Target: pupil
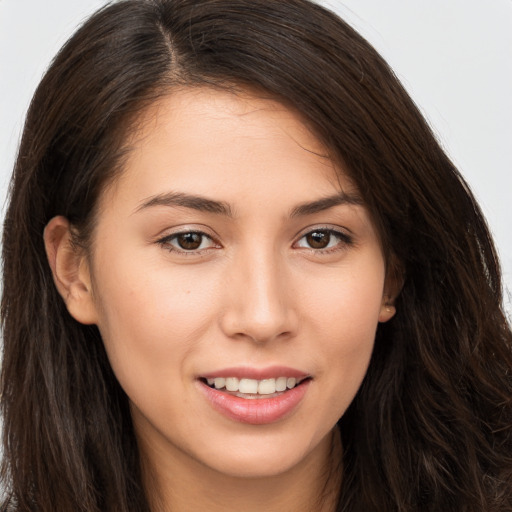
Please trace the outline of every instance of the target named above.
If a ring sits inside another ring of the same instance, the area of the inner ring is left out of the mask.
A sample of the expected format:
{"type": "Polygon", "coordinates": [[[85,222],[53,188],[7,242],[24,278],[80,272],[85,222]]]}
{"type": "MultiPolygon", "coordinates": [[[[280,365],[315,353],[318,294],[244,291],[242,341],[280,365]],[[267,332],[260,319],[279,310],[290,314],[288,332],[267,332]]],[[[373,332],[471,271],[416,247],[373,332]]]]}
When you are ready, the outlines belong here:
{"type": "Polygon", "coordinates": [[[317,232],[313,232],[308,234],[306,238],[309,245],[313,248],[317,249],[321,249],[327,247],[330,241],[330,234],[326,232],[319,231],[317,232]]]}
{"type": "Polygon", "coordinates": [[[194,250],[199,248],[201,244],[202,239],[202,235],[197,233],[187,233],[178,235],[178,243],[181,248],[187,250],[194,250]]]}

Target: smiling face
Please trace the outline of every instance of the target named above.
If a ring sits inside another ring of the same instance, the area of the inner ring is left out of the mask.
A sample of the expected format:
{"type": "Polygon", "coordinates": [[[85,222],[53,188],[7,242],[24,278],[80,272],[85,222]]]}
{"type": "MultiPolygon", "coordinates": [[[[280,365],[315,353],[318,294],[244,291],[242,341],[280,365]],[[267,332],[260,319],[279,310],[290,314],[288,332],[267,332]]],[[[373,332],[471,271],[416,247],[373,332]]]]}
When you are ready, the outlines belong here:
{"type": "Polygon", "coordinates": [[[325,155],[326,151],[306,128],[298,115],[273,101],[205,89],[187,89],[164,98],[149,110],[131,143],[132,147],[120,178],[102,194],[90,259],[81,263],[79,273],[85,291],[76,300],[71,292],[66,298],[70,312],[81,322],[98,324],[114,372],[130,400],[135,429],[143,451],[156,464],[199,464],[227,475],[262,476],[284,473],[325,447],[329,434],[356,394],[369,364],[377,323],[391,318],[394,309],[384,307],[385,265],[377,233],[356,190],[325,155]]]}

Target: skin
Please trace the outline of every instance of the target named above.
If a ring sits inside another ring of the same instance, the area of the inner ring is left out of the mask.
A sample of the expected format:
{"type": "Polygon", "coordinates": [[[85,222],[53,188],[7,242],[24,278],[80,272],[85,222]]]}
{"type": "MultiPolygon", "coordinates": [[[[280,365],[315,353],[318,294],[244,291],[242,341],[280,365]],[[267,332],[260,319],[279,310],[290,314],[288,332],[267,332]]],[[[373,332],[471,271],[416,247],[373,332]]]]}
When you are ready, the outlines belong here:
{"type": "Polygon", "coordinates": [[[175,91],[147,110],[129,142],[131,149],[121,176],[101,195],[98,220],[89,254],[79,254],[70,244],[69,225],[64,217],[55,217],[44,232],[47,250],[57,286],[73,316],[82,323],[98,325],[115,374],[130,399],[133,420],[140,447],[146,481],[156,510],[280,510],[331,510],[336,496],[327,483],[331,448],[339,457],[334,428],[357,392],[369,364],[377,325],[390,319],[394,313],[379,236],[354,186],[326,155],[326,151],[295,112],[274,101],[259,98],[248,92],[236,94],[198,87],[175,91]],[[200,391],[198,376],[228,367],[264,368],[278,364],[301,370],[311,377],[305,396],[289,415],[271,424],[253,425],[233,420],[215,410],[200,391]],[[197,202],[176,204],[176,193],[197,196],[221,203],[223,212],[202,211],[197,202]],[[199,248],[187,251],[180,247],[177,233],[202,231],[199,248]],[[340,195],[346,200],[313,209],[299,206],[340,195]],[[307,234],[316,230],[327,247],[312,248],[307,234]],[[328,494],[322,509],[317,500],[323,490],[328,494]]]}

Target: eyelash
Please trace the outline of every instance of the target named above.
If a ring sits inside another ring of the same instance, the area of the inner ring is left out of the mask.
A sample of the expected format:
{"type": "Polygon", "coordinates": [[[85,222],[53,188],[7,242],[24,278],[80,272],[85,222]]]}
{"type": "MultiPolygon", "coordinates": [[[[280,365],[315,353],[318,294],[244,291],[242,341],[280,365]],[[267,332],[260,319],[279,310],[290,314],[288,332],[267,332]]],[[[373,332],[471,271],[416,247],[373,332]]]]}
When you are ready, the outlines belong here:
{"type": "Polygon", "coordinates": [[[316,254],[323,255],[331,254],[344,249],[354,244],[354,240],[352,236],[342,231],[327,227],[316,227],[318,228],[307,230],[294,244],[295,247],[302,240],[309,236],[316,234],[328,235],[329,237],[328,244],[330,244],[333,236],[339,240],[331,247],[316,248],[310,246],[301,248],[308,250],[316,254]]]}
{"type": "MultiPolygon", "coordinates": [[[[352,237],[346,233],[332,228],[321,227],[305,232],[292,246],[308,250],[316,254],[330,254],[344,249],[345,247],[353,245],[354,241],[352,237]],[[298,246],[299,242],[309,236],[316,234],[329,235],[328,246],[319,248],[298,246]],[[338,242],[333,246],[329,247],[332,237],[338,238],[338,242]]],[[[214,240],[211,236],[201,231],[195,230],[187,230],[163,237],[156,242],[170,252],[188,256],[198,255],[210,250],[219,248],[220,244],[214,240]],[[194,249],[186,249],[182,247],[178,247],[174,244],[180,236],[200,236],[200,245],[194,249]],[[210,240],[212,245],[208,247],[202,248],[201,247],[206,239],[210,240]]]]}
{"type": "Polygon", "coordinates": [[[209,235],[201,231],[195,230],[187,230],[163,237],[157,241],[163,247],[170,252],[181,254],[179,255],[191,256],[200,254],[211,249],[220,247],[220,245],[209,235]],[[198,248],[189,250],[175,246],[173,243],[181,236],[193,236],[196,235],[200,237],[200,244],[198,248]],[[205,240],[206,239],[211,241],[212,245],[211,247],[201,248],[205,240]]]}

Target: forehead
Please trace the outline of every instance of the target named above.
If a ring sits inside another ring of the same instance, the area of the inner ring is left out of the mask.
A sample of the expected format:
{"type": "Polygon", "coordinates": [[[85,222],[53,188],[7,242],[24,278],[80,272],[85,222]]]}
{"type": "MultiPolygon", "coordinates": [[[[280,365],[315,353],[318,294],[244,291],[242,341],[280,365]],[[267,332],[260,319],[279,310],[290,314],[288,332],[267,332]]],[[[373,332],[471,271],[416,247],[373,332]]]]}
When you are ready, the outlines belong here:
{"type": "Polygon", "coordinates": [[[353,192],[355,187],[328,155],[327,149],[308,127],[299,113],[277,101],[259,96],[249,91],[230,92],[217,89],[199,87],[178,89],[160,99],[143,112],[127,142],[128,153],[120,177],[112,188],[111,193],[123,186],[129,185],[138,196],[147,197],[168,189],[207,195],[220,195],[227,200],[232,200],[238,191],[255,195],[263,188],[269,198],[276,190],[290,198],[295,193],[297,202],[308,200],[311,195],[330,195],[337,191],[353,192]]]}

